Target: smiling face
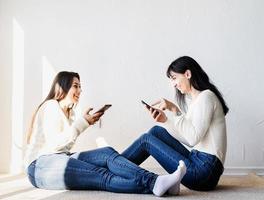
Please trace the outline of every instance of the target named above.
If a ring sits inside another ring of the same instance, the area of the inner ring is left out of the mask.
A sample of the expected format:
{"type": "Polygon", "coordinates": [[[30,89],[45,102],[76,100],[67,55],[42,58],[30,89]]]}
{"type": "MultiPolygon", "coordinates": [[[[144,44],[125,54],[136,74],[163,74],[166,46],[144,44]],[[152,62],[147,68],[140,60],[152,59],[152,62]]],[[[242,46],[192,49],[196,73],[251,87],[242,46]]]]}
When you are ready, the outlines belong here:
{"type": "Polygon", "coordinates": [[[186,94],[190,93],[191,89],[191,87],[190,80],[189,80],[191,77],[191,72],[188,70],[186,70],[186,72],[182,74],[181,73],[177,73],[172,71],[170,73],[170,79],[172,83],[173,87],[177,88],[182,94],[186,94]]]}
{"type": "Polygon", "coordinates": [[[65,98],[67,101],[75,104],[79,102],[80,95],[82,91],[81,88],[80,82],[78,78],[74,77],[72,83],[71,87],[68,92],[65,98]]]}

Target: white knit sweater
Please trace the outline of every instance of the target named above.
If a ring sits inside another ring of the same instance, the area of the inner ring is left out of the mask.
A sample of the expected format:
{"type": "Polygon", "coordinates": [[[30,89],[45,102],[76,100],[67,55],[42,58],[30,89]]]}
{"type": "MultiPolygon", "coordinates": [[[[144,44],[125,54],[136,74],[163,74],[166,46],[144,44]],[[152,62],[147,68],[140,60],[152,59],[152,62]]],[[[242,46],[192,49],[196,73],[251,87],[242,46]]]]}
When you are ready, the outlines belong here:
{"type": "Polygon", "coordinates": [[[208,90],[203,90],[197,97],[188,107],[187,113],[179,116],[174,115],[166,121],[163,125],[175,138],[184,144],[194,149],[214,155],[218,157],[223,164],[224,164],[226,153],[227,140],[226,137],[226,126],[225,117],[222,106],[216,95],[212,91],[208,90]]]}
{"type": "Polygon", "coordinates": [[[24,162],[26,168],[32,161],[36,160],[39,156],[54,153],[65,152],[69,152],[73,146],[76,140],[80,133],[84,131],[89,125],[87,121],[82,117],[75,119],[76,117],[73,111],[68,119],[63,112],[57,100],[48,100],[40,107],[36,115],[33,126],[33,129],[29,145],[27,147],[24,162]]]}

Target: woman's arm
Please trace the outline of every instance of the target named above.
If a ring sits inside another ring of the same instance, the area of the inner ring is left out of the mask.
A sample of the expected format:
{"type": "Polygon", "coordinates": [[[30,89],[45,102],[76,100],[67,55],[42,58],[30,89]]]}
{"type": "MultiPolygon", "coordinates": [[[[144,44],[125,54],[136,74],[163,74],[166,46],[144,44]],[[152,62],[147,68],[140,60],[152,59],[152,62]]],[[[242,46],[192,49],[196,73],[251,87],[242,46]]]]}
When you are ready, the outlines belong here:
{"type": "Polygon", "coordinates": [[[174,129],[175,131],[173,132],[175,137],[182,138],[182,142],[186,144],[191,147],[192,147],[199,143],[203,137],[204,137],[207,132],[207,131],[210,126],[213,115],[215,111],[215,100],[213,96],[209,93],[204,93],[206,94],[200,94],[203,95],[197,98],[199,98],[195,103],[194,107],[193,107],[189,117],[187,118],[185,114],[179,116],[175,115],[174,114],[173,119],[172,118],[173,123],[170,122],[170,120],[167,120],[164,125],[170,127],[170,129],[174,129]]]}
{"type": "Polygon", "coordinates": [[[178,132],[175,128],[174,124],[174,120],[170,117],[168,117],[166,122],[164,123],[160,123],[159,125],[163,126],[169,133],[179,141],[184,144],[188,146],[190,146],[190,145],[186,139],[179,133],[178,132]]]}
{"type": "Polygon", "coordinates": [[[64,118],[63,114],[60,109],[59,104],[55,101],[51,101],[53,102],[47,102],[47,104],[43,110],[43,114],[42,118],[43,122],[43,130],[45,137],[46,143],[48,148],[50,148],[55,151],[69,151],[73,146],[77,138],[80,134],[82,132],[89,126],[89,124],[86,119],[83,118],[85,117],[81,117],[77,119],[71,124],[64,118]]]}

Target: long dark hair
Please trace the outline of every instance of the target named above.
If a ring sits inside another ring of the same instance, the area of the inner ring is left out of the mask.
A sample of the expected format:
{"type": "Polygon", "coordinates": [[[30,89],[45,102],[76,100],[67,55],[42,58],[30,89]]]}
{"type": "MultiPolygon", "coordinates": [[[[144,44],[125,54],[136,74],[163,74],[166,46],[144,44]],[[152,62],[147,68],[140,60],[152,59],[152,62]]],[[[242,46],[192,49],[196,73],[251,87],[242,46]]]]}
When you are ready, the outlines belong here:
{"type": "MultiPolygon", "coordinates": [[[[222,95],[215,85],[211,83],[209,78],[207,74],[206,73],[196,61],[192,58],[187,56],[182,56],[184,57],[180,57],[171,63],[168,68],[166,73],[168,78],[171,78],[171,72],[179,73],[183,74],[187,71],[185,70],[190,70],[191,72],[190,84],[197,90],[202,91],[208,89],[212,91],[218,98],[222,106],[224,114],[226,115],[228,113],[229,109],[227,106],[225,101],[222,95]]],[[[182,94],[177,88],[176,90],[176,99],[181,109],[186,110],[186,107],[185,94],[182,94]]]]}
{"type": "Polygon", "coordinates": [[[63,99],[67,94],[70,89],[71,88],[74,77],[76,77],[79,81],[80,79],[80,78],[79,74],[75,72],[61,71],[56,75],[54,79],[50,90],[47,96],[44,100],[37,108],[33,114],[30,124],[26,139],[27,139],[27,144],[29,144],[33,129],[33,126],[36,115],[40,107],[48,100],[53,99],[59,101],[63,99]]]}

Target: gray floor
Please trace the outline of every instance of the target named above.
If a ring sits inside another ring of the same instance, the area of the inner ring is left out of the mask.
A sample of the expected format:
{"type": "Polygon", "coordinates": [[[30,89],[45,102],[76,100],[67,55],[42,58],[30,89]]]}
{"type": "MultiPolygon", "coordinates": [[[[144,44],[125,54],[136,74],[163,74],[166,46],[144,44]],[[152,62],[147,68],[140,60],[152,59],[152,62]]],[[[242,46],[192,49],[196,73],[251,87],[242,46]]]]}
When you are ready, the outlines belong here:
{"type": "MultiPolygon", "coordinates": [[[[110,199],[121,200],[128,199],[138,200],[147,199],[158,199],[153,195],[131,194],[119,194],[107,192],[97,191],[50,191],[38,189],[32,187],[24,176],[21,175],[13,177],[5,176],[0,177],[0,199],[13,200],[35,199],[48,200],[73,200],[71,199],[85,200],[94,199],[92,200],[110,199]]],[[[168,196],[162,197],[168,199],[193,199],[197,200],[204,199],[216,199],[251,200],[264,200],[264,178],[259,177],[252,174],[250,175],[241,177],[223,176],[220,181],[219,185],[216,190],[209,192],[198,192],[189,190],[182,186],[181,188],[181,192],[179,196],[168,196]]]]}

